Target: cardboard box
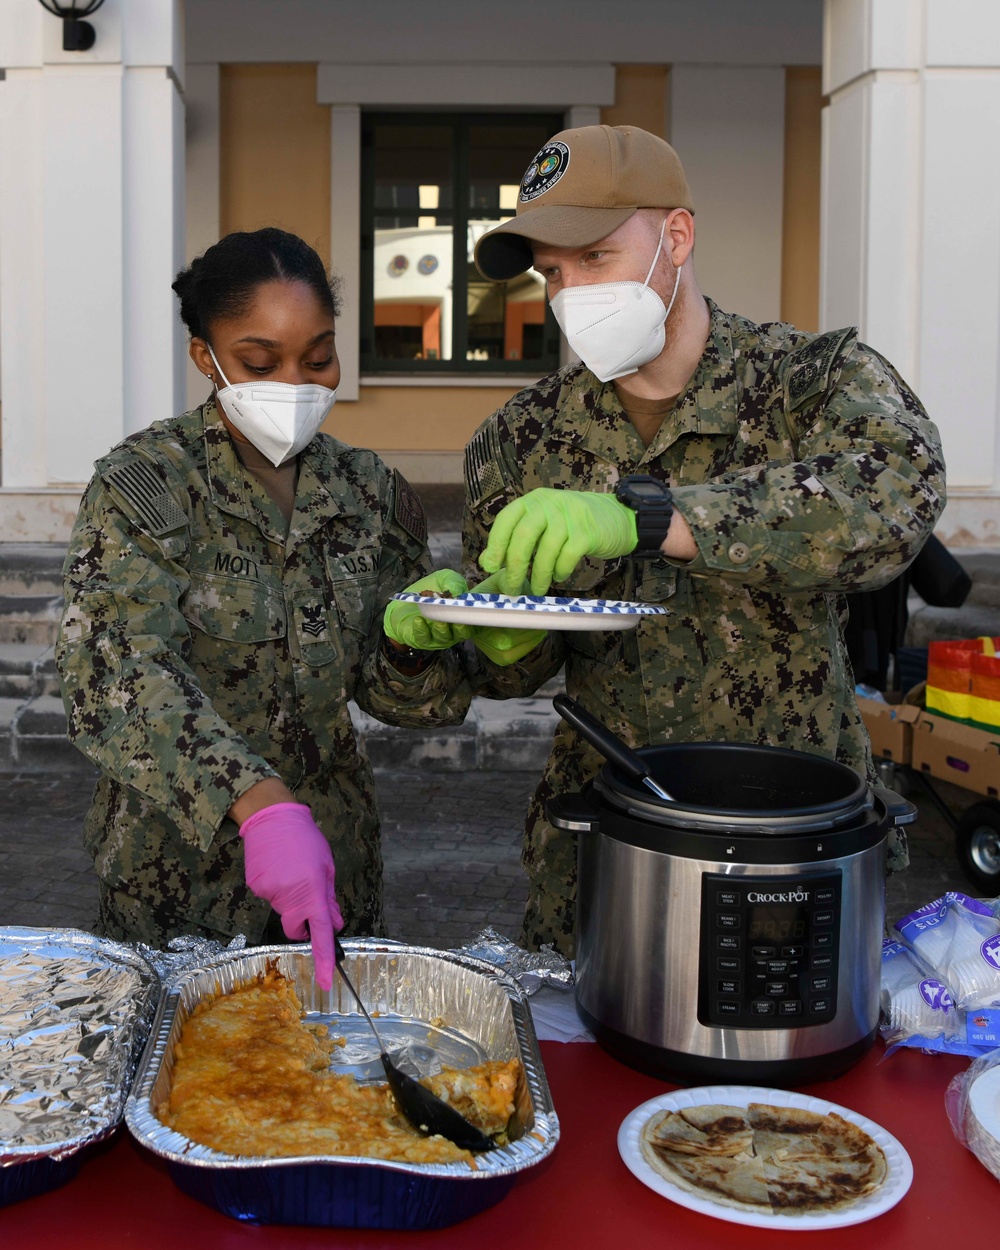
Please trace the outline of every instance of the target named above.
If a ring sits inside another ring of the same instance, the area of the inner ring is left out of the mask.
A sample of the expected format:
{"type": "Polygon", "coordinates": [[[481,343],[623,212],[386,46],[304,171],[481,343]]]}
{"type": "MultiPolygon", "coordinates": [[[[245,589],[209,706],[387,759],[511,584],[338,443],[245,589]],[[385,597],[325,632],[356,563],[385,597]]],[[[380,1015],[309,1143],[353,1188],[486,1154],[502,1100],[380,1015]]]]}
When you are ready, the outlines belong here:
{"type": "Polygon", "coordinates": [[[911,760],[913,726],[921,715],[920,708],[901,703],[888,703],[858,697],[857,703],[871,741],[873,755],[876,759],[885,758],[901,765],[909,764],[911,760]]]}
{"type": "Polygon", "coordinates": [[[922,710],[912,732],[912,754],[910,763],[913,768],[969,790],[996,798],[1000,796],[1000,731],[991,732],[974,728],[922,710]]]}

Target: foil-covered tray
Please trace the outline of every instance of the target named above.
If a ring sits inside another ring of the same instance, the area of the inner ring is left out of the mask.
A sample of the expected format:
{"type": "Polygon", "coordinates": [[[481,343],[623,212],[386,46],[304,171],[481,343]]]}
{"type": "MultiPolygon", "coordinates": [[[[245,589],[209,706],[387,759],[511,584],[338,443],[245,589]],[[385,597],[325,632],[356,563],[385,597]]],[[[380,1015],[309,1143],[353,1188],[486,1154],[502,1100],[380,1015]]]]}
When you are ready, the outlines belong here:
{"type": "Polygon", "coordinates": [[[377,1068],[376,1044],[363,1038],[357,1006],[338,977],[329,993],[315,986],[309,945],[257,947],[224,955],[177,977],[163,996],[124,1116],[137,1141],[167,1161],[174,1181],[183,1191],[234,1218],[257,1223],[395,1229],[428,1229],[454,1224],[500,1201],[523,1171],[546,1159],[558,1140],[559,1128],[525,996],[513,977],[484,961],[453,953],[368,939],[344,940],[345,968],[369,1011],[377,1011],[392,1046],[403,1042],[417,1067],[433,1072],[435,1059],[458,1066],[520,1057],[524,1073],[506,1147],[476,1157],[474,1168],[465,1163],[419,1164],[350,1156],[249,1157],[226,1154],[194,1142],[164,1125],[155,1114],[170,1093],[176,1042],[191,1011],[203,997],[244,984],[273,963],[293,983],[309,1022],[322,1021],[349,1044],[334,1059],[361,1080],[374,1078],[377,1068]]]}
{"type": "Polygon", "coordinates": [[[157,1002],[159,983],[156,974],[135,949],[78,930],[0,927],[0,1206],[30,1197],[70,1180],[77,1171],[86,1149],[110,1134],[122,1119],[126,1098],[157,1002]]]}

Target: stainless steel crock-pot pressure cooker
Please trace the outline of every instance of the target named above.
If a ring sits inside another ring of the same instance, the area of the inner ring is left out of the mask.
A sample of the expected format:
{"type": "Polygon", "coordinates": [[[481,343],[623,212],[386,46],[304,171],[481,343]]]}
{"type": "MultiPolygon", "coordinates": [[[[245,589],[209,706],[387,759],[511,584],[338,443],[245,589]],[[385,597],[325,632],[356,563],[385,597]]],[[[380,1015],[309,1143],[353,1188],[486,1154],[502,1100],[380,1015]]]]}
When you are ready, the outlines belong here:
{"type": "Polygon", "coordinates": [[[576,1000],[580,1016],[607,1050],[634,1067],[683,1083],[710,1081],[794,1085],[837,1075],[859,1060],[874,1040],[878,1021],[887,829],[915,820],[915,807],[890,791],[870,788],[852,769],[823,757],[783,748],[717,743],[645,747],[633,753],[671,798],[657,798],[636,774],[609,762],[581,793],[556,797],[548,805],[549,820],[578,837],[576,1000]]]}

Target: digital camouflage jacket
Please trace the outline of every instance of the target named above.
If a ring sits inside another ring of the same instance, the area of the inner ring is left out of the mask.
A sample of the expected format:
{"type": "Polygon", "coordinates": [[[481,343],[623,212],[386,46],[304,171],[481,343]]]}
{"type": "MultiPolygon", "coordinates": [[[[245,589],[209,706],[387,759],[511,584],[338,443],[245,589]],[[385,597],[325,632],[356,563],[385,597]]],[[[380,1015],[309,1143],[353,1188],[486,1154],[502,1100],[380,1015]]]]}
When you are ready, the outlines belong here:
{"type": "Polygon", "coordinates": [[[246,891],[238,827],[225,815],[234,801],[260,779],[278,775],[312,811],[334,850],[339,897],[349,932],[378,931],[381,925],[381,855],[372,774],[356,743],[347,705],[350,698],[380,721],[423,727],[462,720],[471,698],[458,652],[441,652],[418,677],[401,677],[381,655],[381,618],[388,597],[429,570],[424,512],[412,488],[371,453],[320,435],[301,453],[295,508],[290,524],[238,458],[213,402],[127,438],[97,463],[74,528],[64,570],[66,602],[56,653],[72,741],[102,770],[84,832],[102,884],[102,904],[119,936],[157,942],[182,931],[262,936],[269,906],[246,891]]]}
{"type": "MultiPolygon", "coordinates": [[[[611,492],[620,475],[645,472],[668,484],[699,549],[693,561],[586,560],[555,593],[652,602],[668,607],[670,616],[642,620],[634,631],[553,633],[521,663],[503,669],[482,661],[493,698],[528,695],[565,665],[567,691],[632,745],[700,739],[781,745],[834,757],[873,778],[870,750],[854,699],[853,680],[841,634],[842,593],[880,587],[904,570],[929,535],[944,505],[944,467],[938,434],[915,395],[887,361],[860,342],[851,328],[814,336],[780,323],[756,325],[709,303],[711,332],[699,366],[647,449],[626,416],[611,384],[602,384],[584,366],[569,366],[517,395],[482,425],[466,450],[465,563],[470,582],[482,577],[475,564],[496,514],[511,498],[539,487],[611,492]]],[[[525,937],[572,946],[573,847],[544,821],[541,808],[549,795],[576,788],[595,773],[602,760],[563,723],[529,815],[525,859],[532,881],[525,937]]],[[[895,867],[905,864],[905,846],[896,838],[889,852],[895,867]]]]}

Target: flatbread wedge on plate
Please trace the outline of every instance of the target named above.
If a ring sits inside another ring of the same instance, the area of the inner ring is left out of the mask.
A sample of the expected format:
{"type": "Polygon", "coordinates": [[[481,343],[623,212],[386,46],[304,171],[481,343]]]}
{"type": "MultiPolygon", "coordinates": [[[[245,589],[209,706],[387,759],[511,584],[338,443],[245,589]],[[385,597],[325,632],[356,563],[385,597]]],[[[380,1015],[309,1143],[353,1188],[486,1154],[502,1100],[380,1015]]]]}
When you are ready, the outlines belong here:
{"type": "Polygon", "coordinates": [[[752,1103],[746,1108],[716,1104],[657,1113],[644,1124],[640,1139],[643,1156],[654,1170],[682,1189],[709,1200],[748,1211],[789,1216],[837,1211],[876,1191],[887,1175],[886,1159],[880,1147],[863,1129],[833,1112],[820,1114],[798,1108],[752,1103]]]}

